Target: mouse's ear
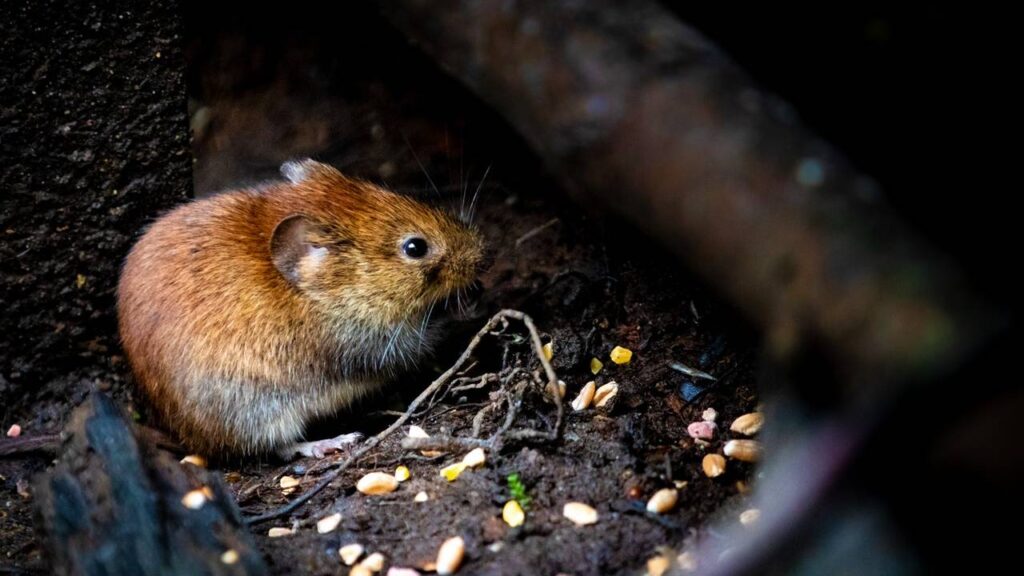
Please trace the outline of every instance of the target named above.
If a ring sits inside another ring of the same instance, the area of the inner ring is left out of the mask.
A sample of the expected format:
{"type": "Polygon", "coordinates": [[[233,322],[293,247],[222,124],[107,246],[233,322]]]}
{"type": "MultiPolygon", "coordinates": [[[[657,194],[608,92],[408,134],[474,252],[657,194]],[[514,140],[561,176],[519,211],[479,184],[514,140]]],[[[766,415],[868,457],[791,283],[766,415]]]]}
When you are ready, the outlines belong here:
{"type": "Polygon", "coordinates": [[[307,158],[305,159],[288,161],[282,164],[280,168],[281,174],[290,182],[294,184],[299,184],[319,172],[337,172],[334,168],[326,164],[307,158]]]}
{"type": "Polygon", "coordinates": [[[292,284],[297,284],[300,278],[300,272],[304,269],[308,270],[313,269],[320,264],[327,252],[327,248],[317,245],[314,241],[314,236],[320,231],[320,227],[306,216],[302,215],[293,215],[284,219],[276,225],[271,237],[270,250],[272,261],[279,272],[292,284]]]}

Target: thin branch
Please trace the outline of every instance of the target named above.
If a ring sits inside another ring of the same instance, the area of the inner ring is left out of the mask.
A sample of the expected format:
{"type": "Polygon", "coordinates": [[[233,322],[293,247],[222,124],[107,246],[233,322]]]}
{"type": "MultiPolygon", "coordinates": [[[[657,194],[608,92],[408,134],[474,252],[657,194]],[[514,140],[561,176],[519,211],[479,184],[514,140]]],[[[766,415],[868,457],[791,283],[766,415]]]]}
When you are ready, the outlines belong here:
{"type": "Polygon", "coordinates": [[[529,331],[535,354],[540,361],[549,380],[550,387],[557,411],[556,426],[549,432],[536,432],[535,437],[550,440],[556,440],[560,437],[563,413],[561,398],[557,392],[557,377],[550,363],[544,355],[541,341],[535,325],[529,316],[521,312],[513,310],[502,310],[495,314],[474,336],[467,347],[453,365],[436,379],[412,401],[405,412],[400,416],[386,429],[369,439],[350,453],[348,457],[334,465],[316,485],[286,505],[264,514],[249,517],[245,520],[251,525],[257,524],[289,514],[300,507],[333,482],[355,462],[375,448],[385,439],[406,423],[423,403],[434,396],[468,361],[485,336],[489,335],[500,324],[504,330],[510,319],[521,321],[529,331]]]}

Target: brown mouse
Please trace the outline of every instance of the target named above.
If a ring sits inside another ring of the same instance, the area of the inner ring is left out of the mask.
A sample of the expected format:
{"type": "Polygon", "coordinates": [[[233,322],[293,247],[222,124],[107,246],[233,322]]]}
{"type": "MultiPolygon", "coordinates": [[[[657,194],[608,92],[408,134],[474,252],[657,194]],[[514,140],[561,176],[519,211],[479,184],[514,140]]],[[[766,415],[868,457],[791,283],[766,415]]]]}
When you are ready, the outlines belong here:
{"type": "Polygon", "coordinates": [[[334,414],[385,383],[400,369],[413,364],[431,349],[430,309],[438,302],[475,282],[485,252],[480,234],[445,212],[346,176],[328,165],[307,160],[282,166],[286,180],[254,188],[226,192],[185,204],[156,220],[126,258],[118,289],[119,326],[124,348],[138,382],[167,426],[190,448],[207,455],[290,454],[296,450],[316,456],[353,438],[342,435],[332,442],[297,445],[309,420],[334,414]]]}

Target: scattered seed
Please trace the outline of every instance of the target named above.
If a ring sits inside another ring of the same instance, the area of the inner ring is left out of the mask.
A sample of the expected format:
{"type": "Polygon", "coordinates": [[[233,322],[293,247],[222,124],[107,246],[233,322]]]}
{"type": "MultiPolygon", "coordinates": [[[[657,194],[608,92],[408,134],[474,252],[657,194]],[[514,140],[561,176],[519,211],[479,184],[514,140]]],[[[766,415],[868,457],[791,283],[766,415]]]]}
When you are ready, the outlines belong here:
{"type": "Polygon", "coordinates": [[[724,445],[723,451],[725,455],[738,460],[746,462],[758,462],[761,450],[760,445],[756,440],[731,440],[724,445]]]}
{"type": "Polygon", "coordinates": [[[542,346],[542,350],[545,357],[549,362],[553,358],[553,342],[548,342],[542,346]]]}
{"type": "Polygon", "coordinates": [[[390,567],[387,573],[387,576],[420,576],[420,572],[412,568],[404,567],[390,567]]]}
{"type": "Polygon", "coordinates": [[[360,565],[367,568],[373,572],[378,572],[382,570],[385,562],[385,557],[379,552],[374,552],[361,561],[360,565]]]}
{"type": "Polygon", "coordinates": [[[702,420],[709,422],[716,422],[718,416],[718,412],[713,408],[708,408],[702,412],[702,420]]]}
{"type": "Polygon", "coordinates": [[[610,353],[610,359],[617,364],[626,364],[630,362],[632,357],[632,350],[619,346],[615,346],[610,353]]]}
{"type": "Polygon", "coordinates": [[[751,412],[740,416],[735,419],[729,429],[735,432],[748,436],[756,435],[762,427],[764,420],[763,413],[759,412],[751,412]]]}
{"type": "Polygon", "coordinates": [[[603,385],[596,390],[594,397],[594,402],[596,407],[603,407],[614,397],[615,397],[618,391],[618,385],[613,381],[603,385]]]}
{"type": "Polygon", "coordinates": [[[740,523],[745,526],[749,526],[755,524],[759,519],[761,515],[761,511],[755,508],[751,508],[742,512],[739,517],[740,523]]]}
{"type": "Polygon", "coordinates": [[[436,573],[442,576],[454,574],[459,568],[463,559],[465,551],[465,545],[464,540],[460,537],[453,537],[445,541],[439,549],[436,561],[436,573]]]}
{"type": "Polygon", "coordinates": [[[673,482],[675,486],[678,490],[682,490],[683,489],[688,485],[688,481],[683,481],[677,480],[673,482]]]}
{"type": "Polygon", "coordinates": [[[515,500],[509,500],[504,506],[502,512],[502,518],[510,527],[517,527],[523,524],[525,520],[525,514],[519,503],[515,500]]]}
{"type": "Polygon", "coordinates": [[[207,460],[203,457],[199,455],[188,455],[180,460],[180,463],[185,464],[191,464],[197,467],[206,468],[207,464],[207,460]]]}
{"type": "Polygon", "coordinates": [[[717,426],[712,422],[702,420],[698,422],[694,422],[688,425],[687,432],[692,438],[696,439],[709,440],[713,438],[717,426]]]}
{"type": "Polygon", "coordinates": [[[223,564],[228,565],[232,565],[238,562],[240,558],[239,553],[233,549],[229,549],[221,554],[220,559],[223,564]]]}
{"type": "Polygon", "coordinates": [[[720,476],[725,472],[726,466],[726,460],[721,454],[706,454],[702,461],[702,467],[706,476],[713,478],[720,476]]]}
{"type": "Polygon", "coordinates": [[[592,507],[586,504],[578,502],[569,502],[564,505],[563,510],[563,516],[578,526],[590,525],[595,523],[599,520],[598,512],[592,507]]]}
{"type": "Polygon", "coordinates": [[[592,358],[590,361],[590,369],[593,375],[597,375],[601,371],[603,367],[603,363],[597,358],[592,358]]]}
{"type": "Polygon", "coordinates": [[[359,492],[370,495],[378,495],[392,492],[398,488],[398,481],[393,475],[381,472],[371,472],[362,477],[357,483],[356,487],[359,492]]]}
{"type": "Polygon", "coordinates": [[[411,477],[411,472],[406,466],[402,465],[396,468],[394,475],[395,479],[399,482],[403,482],[407,480],[411,477]]]}
{"type": "MultiPolygon", "coordinates": [[[[430,438],[430,436],[421,426],[411,425],[408,431],[408,437],[413,438],[419,438],[421,439],[430,438]]],[[[435,450],[421,450],[420,453],[424,456],[430,458],[436,457],[442,455],[442,452],[435,450]]]]}
{"type": "Polygon", "coordinates": [[[292,528],[278,527],[273,527],[268,530],[268,536],[272,538],[282,537],[287,536],[294,534],[294,530],[292,528]]]}
{"type": "Polygon", "coordinates": [[[351,568],[349,572],[349,576],[372,576],[373,572],[371,569],[361,564],[357,564],[351,568]]]}
{"type": "Polygon", "coordinates": [[[342,515],[339,513],[335,513],[318,520],[316,525],[318,533],[323,534],[329,533],[335,530],[342,520],[342,515]]]}
{"type": "Polygon", "coordinates": [[[458,462],[445,467],[440,470],[440,475],[450,482],[451,482],[458,478],[467,467],[464,462],[458,462]]]}
{"type": "Polygon", "coordinates": [[[187,508],[194,510],[197,510],[203,507],[208,500],[206,493],[200,489],[196,489],[190,491],[183,496],[181,500],[182,504],[187,508]]]}
{"type": "Polygon", "coordinates": [[[425,502],[429,500],[429,496],[425,491],[421,491],[415,495],[414,500],[416,502],[425,502]]]}
{"type": "Polygon", "coordinates": [[[486,460],[486,455],[484,449],[479,447],[472,450],[464,456],[462,463],[467,467],[475,468],[483,465],[486,460]]]}
{"type": "Polygon", "coordinates": [[[669,511],[675,507],[678,497],[678,491],[673,488],[664,488],[655,492],[648,502],[646,507],[648,511],[657,514],[662,514],[669,511]]]}
{"type": "Polygon", "coordinates": [[[14,438],[19,437],[22,431],[21,425],[17,424],[12,424],[6,433],[7,437],[14,438]]]}
{"type": "Polygon", "coordinates": [[[363,554],[365,550],[361,544],[357,543],[353,543],[341,547],[339,550],[339,555],[343,563],[347,566],[352,566],[363,554]]]}
{"type": "Polygon", "coordinates": [[[663,576],[669,570],[671,563],[670,559],[662,554],[649,558],[646,565],[648,576],[663,576]]]}
{"type": "Polygon", "coordinates": [[[289,476],[282,476],[280,479],[279,484],[281,488],[284,495],[288,495],[294,493],[298,488],[301,482],[296,478],[289,476]]]}
{"type": "Polygon", "coordinates": [[[576,398],[572,401],[571,405],[574,411],[581,411],[589,407],[595,397],[596,385],[594,381],[590,381],[585,384],[576,398]]]}
{"type": "MultiPolygon", "coordinates": [[[[560,398],[564,398],[566,391],[566,383],[562,380],[557,380],[557,391],[560,398]]],[[[552,387],[549,383],[546,389],[548,396],[553,394],[552,387]]]]}
{"type": "Polygon", "coordinates": [[[422,427],[415,425],[411,425],[408,431],[408,437],[413,438],[428,438],[430,437],[422,427]]]}

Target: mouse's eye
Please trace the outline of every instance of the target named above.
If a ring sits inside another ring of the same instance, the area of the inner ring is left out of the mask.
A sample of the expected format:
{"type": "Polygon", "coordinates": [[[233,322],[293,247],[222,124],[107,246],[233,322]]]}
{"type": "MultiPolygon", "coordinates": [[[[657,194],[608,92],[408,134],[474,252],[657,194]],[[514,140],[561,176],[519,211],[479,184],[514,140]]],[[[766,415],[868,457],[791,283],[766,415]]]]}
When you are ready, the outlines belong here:
{"type": "Polygon", "coordinates": [[[416,237],[406,240],[402,245],[402,250],[405,255],[416,260],[422,258],[428,253],[428,245],[425,239],[416,237]]]}

